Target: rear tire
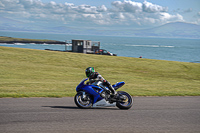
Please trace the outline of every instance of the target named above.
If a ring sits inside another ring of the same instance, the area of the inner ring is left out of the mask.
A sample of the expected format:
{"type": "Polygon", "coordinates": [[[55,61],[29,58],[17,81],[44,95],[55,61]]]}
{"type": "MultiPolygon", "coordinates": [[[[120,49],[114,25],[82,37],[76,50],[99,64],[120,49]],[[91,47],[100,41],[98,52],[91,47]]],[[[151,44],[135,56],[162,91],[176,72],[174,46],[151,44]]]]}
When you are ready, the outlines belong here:
{"type": "Polygon", "coordinates": [[[131,108],[133,104],[133,100],[131,96],[131,95],[126,92],[122,91],[118,91],[118,95],[125,97],[126,97],[126,100],[122,101],[124,102],[119,102],[119,100],[116,104],[116,106],[120,109],[126,109],[127,110],[131,108]]]}
{"type": "Polygon", "coordinates": [[[86,93],[85,92],[86,97],[84,98],[82,98],[83,92],[82,90],[81,92],[79,92],[75,95],[74,100],[75,104],[80,108],[84,109],[88,109],[92,107],[93,101],[91,97],[91,96],[86,93]]]}

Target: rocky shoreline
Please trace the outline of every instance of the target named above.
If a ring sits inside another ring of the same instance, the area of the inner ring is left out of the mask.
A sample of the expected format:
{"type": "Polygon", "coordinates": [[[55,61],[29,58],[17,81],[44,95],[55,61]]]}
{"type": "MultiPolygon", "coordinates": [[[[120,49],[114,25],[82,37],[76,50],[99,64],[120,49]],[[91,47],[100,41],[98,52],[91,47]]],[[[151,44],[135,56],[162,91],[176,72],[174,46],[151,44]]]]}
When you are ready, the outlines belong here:
{"type": "Polygon", "coordinates": [[[0,43],[14,44],[17,43],[28,43],[43,44],[66,44],[66,42],[51,40],[47,40],[35,39],[31,39],[17,38],[8,37],[0,36],[0,43]]]}

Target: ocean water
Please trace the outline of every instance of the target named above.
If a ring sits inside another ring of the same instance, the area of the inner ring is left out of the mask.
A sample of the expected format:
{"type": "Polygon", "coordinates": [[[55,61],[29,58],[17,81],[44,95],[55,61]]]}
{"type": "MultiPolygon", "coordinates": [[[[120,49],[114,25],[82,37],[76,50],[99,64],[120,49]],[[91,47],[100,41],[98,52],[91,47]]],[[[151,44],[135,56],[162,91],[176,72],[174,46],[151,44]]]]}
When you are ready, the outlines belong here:
{"type": "MultiPolygon", "coordinates": [[[[71,35],[61,34],[39,33],[17,32],[10,32],[0,31],[0,36],[5,36],[21,38],[40,39],[48,39],[62,41],[76,39],[82,39],[96,41],[100,41],[101,43],[100,47],[120,56],[129,57],[134,57],[138,58],[138,57],[142,56],[142,58],[152,59],[165,60],[174,61],[187,62],[191,62],[200,63],[200,39],[180,39],[158,38],[151,38],[129,37],[123,37],[103,36],[81,35],[71,35]]],[[[47,49],[61,50],[65,50],[65,46],[63,45],[41,44],[26,44],[18,43],[16,44],[0,44],[0,46],[13,47],[25,48],[34,49],[38,49],[42,50],[47,49]]]]}

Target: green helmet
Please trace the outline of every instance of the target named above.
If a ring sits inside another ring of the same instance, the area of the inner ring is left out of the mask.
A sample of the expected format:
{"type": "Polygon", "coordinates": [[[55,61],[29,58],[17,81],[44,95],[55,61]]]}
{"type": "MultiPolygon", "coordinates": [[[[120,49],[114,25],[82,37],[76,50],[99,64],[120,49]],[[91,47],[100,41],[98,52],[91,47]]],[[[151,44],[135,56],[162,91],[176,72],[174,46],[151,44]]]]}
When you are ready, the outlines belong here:
{"type": "Polygon", "coordinates": [[[93,72],[95,72],[94,68],[92,67],[88,67],[85,72],[87,77],[90,77],[93,72]]]}

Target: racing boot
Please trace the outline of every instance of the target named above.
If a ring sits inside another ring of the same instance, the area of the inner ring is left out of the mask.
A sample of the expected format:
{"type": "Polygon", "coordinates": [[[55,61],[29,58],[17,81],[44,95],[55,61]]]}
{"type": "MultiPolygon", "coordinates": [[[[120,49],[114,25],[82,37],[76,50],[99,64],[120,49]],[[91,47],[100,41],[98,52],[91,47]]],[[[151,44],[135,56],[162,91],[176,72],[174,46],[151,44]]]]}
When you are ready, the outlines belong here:
{"type": "Polygon", "coordinates": [[[104,80],[104,85],[106,85],[108,87],[112,94],[111,93],[110,97],[113,98],[117,99],[117,93],[110,83],[111,82],[109,82],[106,80],[104,80]]]}
{"type": "Polygon", "coordinates": [[[111,95],[110,94],[111,98],[117,99],[118,95],[114,88],[113,89],[112,85],[109,85],[108,87],[110,90],[112,94],[111,95]]]}

